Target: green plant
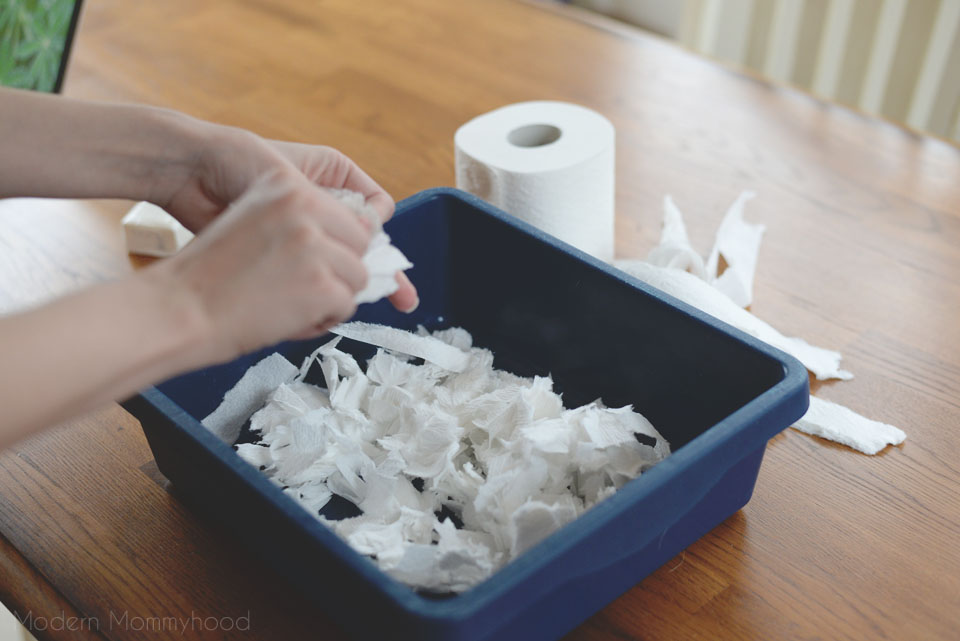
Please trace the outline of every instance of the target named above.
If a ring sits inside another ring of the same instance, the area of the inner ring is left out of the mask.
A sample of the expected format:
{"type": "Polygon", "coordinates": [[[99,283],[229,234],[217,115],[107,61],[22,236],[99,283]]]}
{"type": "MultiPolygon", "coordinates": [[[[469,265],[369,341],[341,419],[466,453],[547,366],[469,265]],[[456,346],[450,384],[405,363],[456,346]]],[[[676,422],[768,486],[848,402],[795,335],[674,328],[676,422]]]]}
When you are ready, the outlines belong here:
{"type": "Polygon", "coordinates": [[[0,84],[20,88],[50,91],[54,88],[74,5],[74,0],[0,0],[0,84]]]}

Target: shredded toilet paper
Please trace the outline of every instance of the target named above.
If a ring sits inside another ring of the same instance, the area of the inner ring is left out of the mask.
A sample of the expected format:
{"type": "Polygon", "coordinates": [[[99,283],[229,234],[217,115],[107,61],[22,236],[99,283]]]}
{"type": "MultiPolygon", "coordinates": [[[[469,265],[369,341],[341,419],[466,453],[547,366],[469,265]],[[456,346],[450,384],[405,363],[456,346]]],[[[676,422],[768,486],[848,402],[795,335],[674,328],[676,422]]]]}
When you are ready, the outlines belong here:
{"type": "Polygon", "coordinates": [[[357,304],[375,302],[396,292],[399,286],[396,280],[396,274],[413,266],[400,250],[391,244],[390,238],[383,230],[379,215],[373,207],[367,204],[362,194],[347,189],[327,189],[328,192],[371,224],[374,234],[363,257],[363,262],[368,274],[368,282],[365,288],[354,296],[357,304]]]}
{"type": "Polygon", "coordinates": [[[646,262],[633,260],[614,261],[614,266],[794,356],[820,380],[852,378],[852,374],[839,368],[842,355],[838,352],[813,346],[798,338],[785,337],[772,327],[742,308],[751,302],[754,276],[760,244],[764,230],[763,226],[745,222],[743,218],[744,203],[755,196],[752,192],[743,192],[728,210],[717,232],[714,246],[705,264],[689,242],[682,214],[668,194],[664,200],[663,227],[659,244],[649,254],[646,262]],[[721,275],[717,275],[720,255],[729,266],[721,275]]]}
{"type": "Polygon", "coordinates": [[[779,331],[739,306],[726,295],[706,282],[689,273],[676,269],[660,267],[639,260],[616,260],[613,264],[618,268],[669,294],[794,356],[820,380],[833,379],[847,380],[852,378],[852,374],[840,368],[841,354],[835,351],[814,346],[799,338],[783,336],[779,331]]]}
{"type": "Polygon", "coordinates": [[[362,322],[351,322],[341,324],[331,329],[331,333],[388,349],[392,351],[420,358],[453,372],[463,372],[471,362],[468,353],[433,336],[412,334],[408,332],[399,332],[390,327],[362,322]]]}
{"type": "Polygon", "coordinates": [[[866,418],[845,407],[811,395],[809,410],[793,427],[803,432],[841,443],[869,455],[877,454],[888,445],[898,445],[905,440],[906,434],[897,427],[866,418]]]}
{"type": "Polygon", "coordinates": [[[717,230],[715,242],[706,263],[706,277],[714,287],[725,294],[740,307],[748,307],[752,301],[753,282],[759,250],[765,228],[763,225],[747,223],[742,216],[745,202],[755,196],[754,192],[743,192],[729,209],[717,230]],[[722,256],[727,266],[723,273],[718,273],[719,261],[722,256]]]}
{"type": "Polygon", "coordinates": [[[681,212],[675,204],[671,196],[667,195],[664,199],[664,208],[663,223],[660,242],[647,256],[646,262],[657,266],[689,272],[704,280],[708,280],[703,259],[691,246],[681,212]]]}
{"type": "Polygon", "coordinates": [[[705,261],[690,244],[682,215],[670,195],[664,197],[663,225],[659,244],[648,254],[646,262],[656,266],[685,271],[710,284],[740,307],[747,307],[752,301],[753,283],[759,249],[765,229],[763,225],[748,223],[743,218],[744,203],[755,196],[754,192],[743,192],[728,210],[717,231],[714,245],[705,261]],[[726,265],[725,270],[720,270],[721,257],[726,265]]]}
{"type": "Polygon", "coordinates": [[[522,378],[493,368],[493,353],[473,346],[471,334],[460,328],[415,333],[351,322],[336,329],[339,334],[381,346],[363,369],[351,355],[339,349],[341,337],[323,345],[307,359],[296,380],[284,380],[249,421],[258,442],[238,444],[237,452],[362,554],[370,556],[384,572],[413,587],[434,592],[458,592],[466,590],[670,454],[669,444],[643,416],[628,407],[608,408],[600,401],[566,410],[549,377],[522,378]],[[335,495],[352,502],[362,514],[340,520],[329,520],[318,513],[335,495]],[[302,378],[316,360],[324,376],[326,389],[304,383],[302,378]]]}
{"type": "MultiPolygon", "coordinates": [[[[615,266],[667,293],[796,357],[818,380],[833,379],[850,380],[854,375],[840,368],[841,353],[814,346],[799,338],[787,337],[743,308],[750,304],[758,253],[765,226],[745,222],[743,215],[744,204],[755,195],[751,192],[743,192],[728,210],[717,232],[714,246],[705,263],[690,244],[681,212],[668,194],[664,200],[663,227],[659,244],[648,254],[647,261],[631,260],[613,261],[615,266]],[[718,275],[720,257],[727,263],[727,269],[718,275]]],[[[875,454],[888,444],[900,444],[905,438],[905,433],[898,428],[865,418],[846,408],[811,396],[809,412],[793,427],[801,431],[839,442],[865,453],[875,454]]]]}
{"type": "Polygon", "coordinates": [[[279,385],[291,381],[298,373],[298,369],[280,354],[273,353],[248,369],[234,387],[227,391],[221,404],[209,415],[202,420],[203,425],[226,442],[232,444],[236,439],[246,419],[255,411],[263,405],[267,398],[279,385]]]}

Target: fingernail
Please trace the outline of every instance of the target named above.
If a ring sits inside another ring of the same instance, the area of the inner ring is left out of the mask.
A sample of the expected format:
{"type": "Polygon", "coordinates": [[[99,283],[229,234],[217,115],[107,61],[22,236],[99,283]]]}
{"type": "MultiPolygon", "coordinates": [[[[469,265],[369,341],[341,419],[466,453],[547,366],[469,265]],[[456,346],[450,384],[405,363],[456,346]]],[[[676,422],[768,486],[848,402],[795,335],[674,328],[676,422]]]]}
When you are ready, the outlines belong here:
{"type": "Polygon", "coordinates": [[[404,313],[409,314],[413,313],[419,306],[420,302],[420,301],[419,297],[417,297],[413,305],[408,309],[404,310],[404,313]]]}

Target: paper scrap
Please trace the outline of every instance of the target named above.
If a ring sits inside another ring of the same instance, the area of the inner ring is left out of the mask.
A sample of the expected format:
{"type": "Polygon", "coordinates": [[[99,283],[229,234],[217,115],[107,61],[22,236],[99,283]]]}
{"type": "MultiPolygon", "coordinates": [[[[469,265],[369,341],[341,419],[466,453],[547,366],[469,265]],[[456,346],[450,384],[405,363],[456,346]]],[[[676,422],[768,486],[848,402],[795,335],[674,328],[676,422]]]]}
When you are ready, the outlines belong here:
{"type": "MultiPolygon", "coordinates": [[[[717,232],[715,244],[704,266],[690,244],[681,213],[669,196],[664,199],[663,226],[659,245],[650,252],[646,261],[627,260],[613,261],[615,266],[681,300],[794,356],[820,380],[832,378],[847,380],[853,375],[840,368],[841,353],[814,346],[799,338],[785,336],[744,309],[752,302],[753,282],[764,226],[748,223],[743,218],[744,203],[755,195],[751,192],[743,192],[728,210],[717,232]],[[728,266],[722,273],[717,275],[721,256],[728,266]]],[[[906,438],[904,432],[895,427],[867,419],[844,407],[811,396],[809,411],[794,428],[842,443],[869,454],[875,454],[889,443],[898,444],[906,438]]]]}
{"type": "Polygon", "coordinates": [[[657,266],[689,272],[708,283],[741,307],[747,307],[752,301],[753,284],[759,250],[765,226],[744,221],[743,214],[745,202],[754,197],[753,192],[745,191],[736,200],[727,211],[717,231],[714,245],[705,263],[690,243],[682,215],[670,195],[665,196],[663,207],[663,225],[659,244],[651,250],[647,257],[646,262],[657,266]],[[720,274],[720,257],[725,261],[726,268],[720,274]]]}
{"type": "Polygon", "coordinates": [[[126,245],[128,253],[160,257],[172,256],[194,238],[194,234],[184,227],[179,221],[157,205],[143,201],[134,205],[122,219],[126,245]]]}
{"type": "Polygon", "coordinates": [[[463,372],[470,362],[469,354],[434,337],[414,334],[386,326],[360,322],[351,322],[338,325],[330,330],[333,334],[425,360],[452,372],[463,372]]]}
{"type": "Polygon", "coordinates": [[[204,426],[224,441],[231,444],[236,440],[246,420],[256,411],[262,407],[268,396],[282,384],[291,381],[300,370],[280,354],[274,353],[249,368],[235,385],[225,395],[222,402],[215,410],[201,421],[204,426]]]}
{"type": "Polygon", "coordinates": [[[706,262],[706,279],[717,289],[725,294],[740,307],[746,307],[751,304],[754,277],[760,245],[765,229],[764,225],[747,223],[742,216],[746,201],[754,197],[755,193],[747,191],[742,193],[728,210],[717,231],[714,245],[706,262]],[[728,266],[722,273],[718,274],[718,265],[721,255],[728,266]]]}
{"type": "Polygon", "coordinates": [[[368,282],[364,289],[356,294],[355,301],[359,304],[377,301],[396,292],[399,286],[396,280],[396,274],[413,266],[403,253],[392,244],[388,235],[381,231],[373,237],[363,258],[363,262],[368,274],[368,282]]]}
{"type": "Polygon", "coordinates": [[[346,189],[328,189],[327,191],[345,205],[369,222],[374,232],[373,236],[363,257],[363,262],[368,274],[368,284],[354,296],[357,304],[375,302],[396,292],[399,287],[395,275],[414,266],[400,250],[392,244],[390,238],[383,230],[379,215],[373,207],[367,204],[362,194],[346,189]]]}
{"type": "Polygon", "coordinates": [[[727,296],[692,274],[676,269],[662,268],[639,260],[616,260],[614,266],[667,293],[765,342],[794,356],[820,380],[833,379],[849,380],[854,377],[850,372],[840,369],[841,354],[835,351],[814,346],[799,338],[784,336],[774,328],[739,306],[727,296]]]}
{"type": "Polygon", "coordinates": [[[353,357],[339,349],[339,339],[326,343],[305,361],[303,373],[317,361],[326,381],[326,389],[306,384],[300,378],[279,385],[250,421],[251,431],[260,436],[259,442],[237,445],[237,453],[361,553],[370,556],[384,572],[413,587],[434,592],[460,592],[472,586],[670,454],[669,444],[645,418],[629,407],[608,408],[598,401],[575,409],[565,409],[549,377],[523,378],[494,369],[492,352],[472,346],[472,337],[461,328],[416,333],[350,322],[344,335],[362,336],[400,349],[395,353],[380,348],[363,369],[353,357]],[[331,521],[318,513],[334,495],[356,504],[361,515],[331,521]],[[425,351],[431,352],[421,365],[409,358],[425,351]],[[452,369],[436,361],[464,360],[452,369]]]}
{"type": "Polygon", "coordinates": [[[894,426],[866,418],[845,407],[811,395],[809,410],[793,427],[802,432],[831,440],[848,446],[869,455],[877,454],[888,445],[898,445],[906,439],[906,433],[894,426]]]}
{"type": "Polygon", "coordinates": [[[681,213],[675,204],[671,196],[667,195],[664,199],[663,225],[659,244],[648,254],[646,262],[662,267],[687,271],[704,280],[709,280],[707,275],[702,257],[692,248],[681,213]]]}

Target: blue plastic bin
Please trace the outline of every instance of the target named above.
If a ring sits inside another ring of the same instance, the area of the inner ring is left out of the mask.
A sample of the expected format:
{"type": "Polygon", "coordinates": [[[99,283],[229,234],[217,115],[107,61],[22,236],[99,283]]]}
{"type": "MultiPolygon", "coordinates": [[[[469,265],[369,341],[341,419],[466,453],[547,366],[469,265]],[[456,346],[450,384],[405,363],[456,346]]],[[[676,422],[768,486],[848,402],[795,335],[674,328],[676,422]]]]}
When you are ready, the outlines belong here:
{"type": "MultiPolygon", "coordinates": [[[[406,328],[460,325],[472,333],[477,344],[494,350],[497,367],[523,375],[550,373],[570,408],[601,397],[610,406],[632,404],[667,437],[675,453],[466,593],[443,597],[423,595],[389,578],[305,511],[199,424],[250,365],[274,350],[298,364],[322,341],[291,342],[167,381],[123,403],[140,420],[160,470],[178,488],[178,496],[245,543],[357,638],[426,640],[555,639],[584,621],[749,501],[768,440],[805,413],[808,401],[808,376],[800,362],[607,265],[465,193],[440,187],[401,201],[386,230],[416,266],[408,273],[419,288],[422,304],[412,316],[397,313],[386,301],[360,307],[355,319],[406,328]]],[[[370,349],[344,340],[361,357],[370,349]]]]}

